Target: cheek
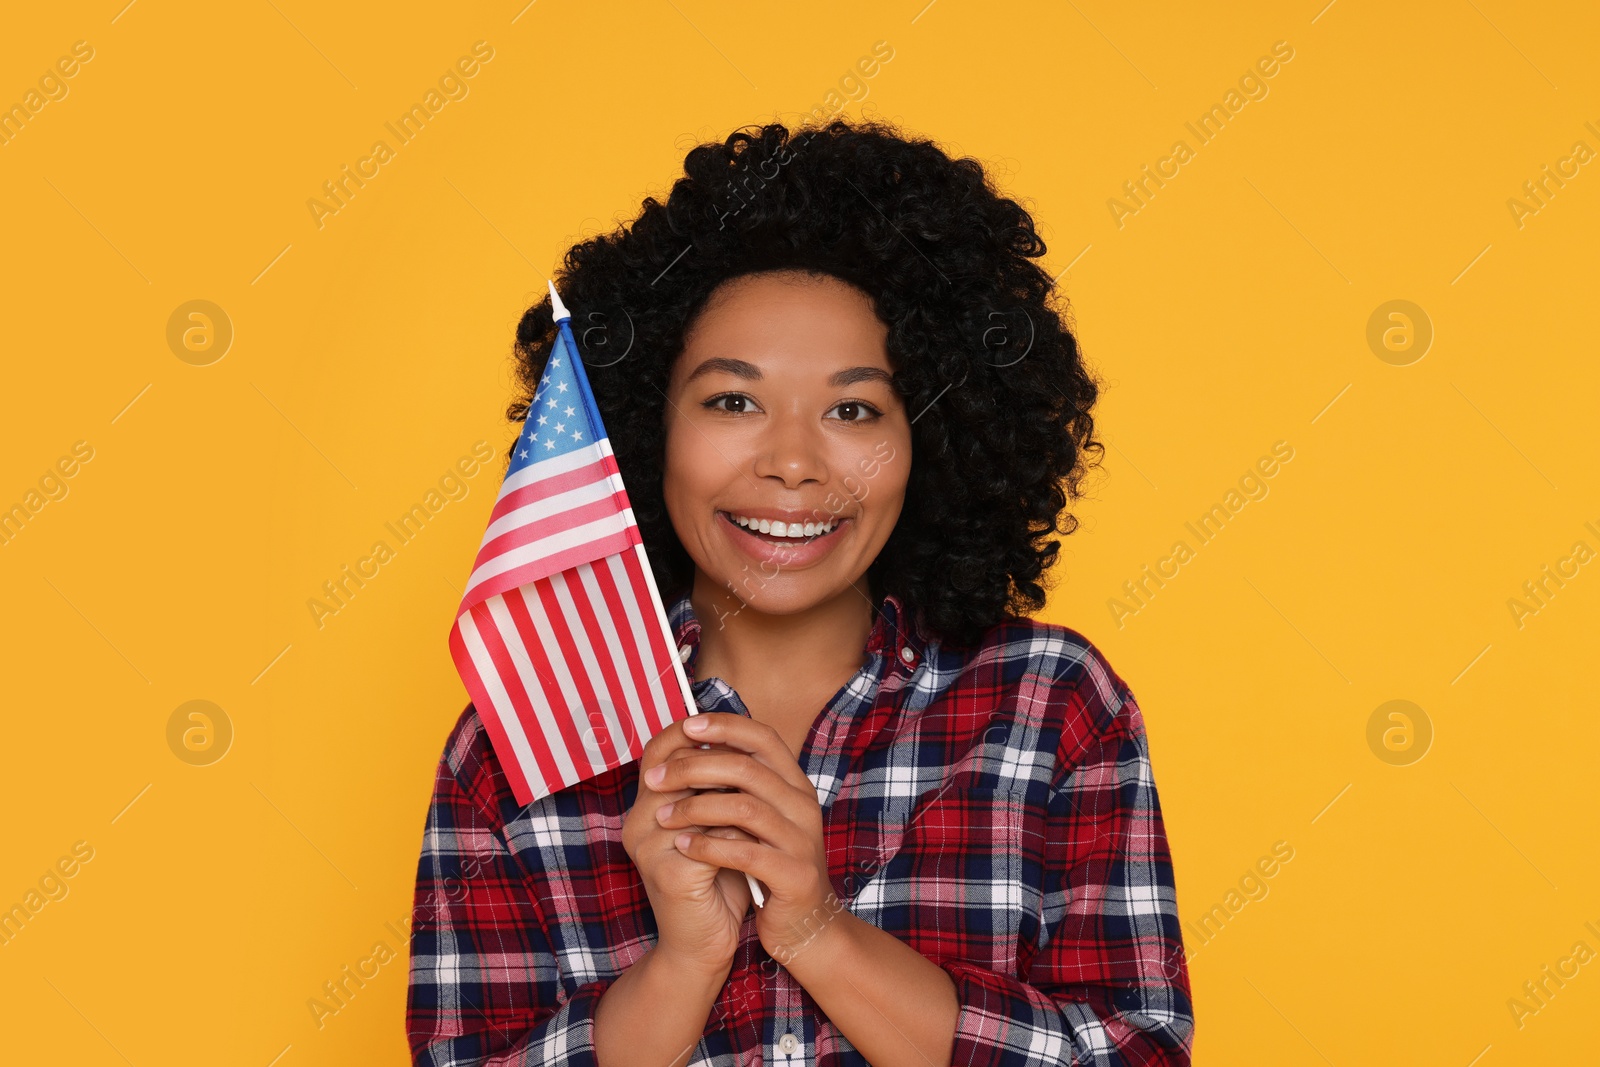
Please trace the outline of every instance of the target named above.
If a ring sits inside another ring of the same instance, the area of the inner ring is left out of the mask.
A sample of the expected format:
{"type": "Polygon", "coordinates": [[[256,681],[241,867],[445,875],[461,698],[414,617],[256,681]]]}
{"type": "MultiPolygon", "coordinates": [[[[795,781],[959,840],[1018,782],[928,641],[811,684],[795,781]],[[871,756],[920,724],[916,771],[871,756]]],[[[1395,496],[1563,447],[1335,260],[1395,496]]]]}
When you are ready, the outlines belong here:
{"type": "Polygon", "coordinates": [[[684,505],[685,499],[693,494],[692,484],[695,467],[692,456],[688,452],[683,435],[670,427],[664,441],[662,492],[670,513],[675,520],[680,518],[680,510],[684,505]]]}
{"type": "Polygon", "coordinates": [[[910,476],[911,446],[909,434],[903,432],[898,434],[886,434],[874,440],[870,448],[855,463],[859,485],[856,491],[865,495],[868,505],[880,511],[897,513],[902,507],[910,476]]]}
{"type": "Polygon", "coordinates": [[[664,442],[663,459],[663,495],[674,521],[693,522],[697,514],[706,511],[725,483],[732,470],[726,455],[726,443],[713,441],[697,427],[680,420],[668,427],[664,442]]]}
{"type": "Polygon", "coordinates": [[[857,501],[866,520],[862,532],[867,535],[867,543],[861,547],[875,552],[890,536],[902,513],[909,479],[911,451],[909,435],[887,433],[875,437],[847,457],[841,457],[838,495],[841,501],[848,497],[857,501]]]}

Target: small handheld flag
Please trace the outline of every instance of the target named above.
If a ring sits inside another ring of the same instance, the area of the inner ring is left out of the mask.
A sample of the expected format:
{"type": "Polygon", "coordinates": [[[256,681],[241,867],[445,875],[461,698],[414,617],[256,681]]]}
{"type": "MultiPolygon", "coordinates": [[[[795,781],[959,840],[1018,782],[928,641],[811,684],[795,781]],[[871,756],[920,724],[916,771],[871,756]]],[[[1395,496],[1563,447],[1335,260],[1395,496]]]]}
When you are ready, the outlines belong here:
{"type": "MultiPolygon", "coordinates": [[[[550,284],[557,337],[524,423],[450,634],[450,652],[520,805],[639,758],[647,740],[672,722],[698,712],[613,454],[570,329],[570,315],[550,284]]],[[[747,875],[757,905],[765,902],[757,881],[747,875]]]]}

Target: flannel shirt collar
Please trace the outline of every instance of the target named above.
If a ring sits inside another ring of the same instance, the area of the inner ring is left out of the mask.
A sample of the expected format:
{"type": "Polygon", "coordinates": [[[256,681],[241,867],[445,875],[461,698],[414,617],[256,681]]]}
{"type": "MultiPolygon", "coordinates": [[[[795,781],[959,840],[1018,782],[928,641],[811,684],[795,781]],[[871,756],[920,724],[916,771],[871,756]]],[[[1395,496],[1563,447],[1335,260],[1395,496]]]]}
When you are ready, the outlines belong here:
{"type": "MultiPolygon", "coordinates": [[[[928,644],[928,635],[919,625],[914,613],[908,612],[903,601],[893,593],[886,593],[875,607],[874,621],[865,646],[865,652],[883,654],[893,669],[911,673],[920,665],[928,644]]],[[[690,602],[690,593],[684,592],[668,606],[668,620],[672,630],[678,655],[692,676],[700,645],[702,626],[690,602]]],[[[698,691],[705,680],[697,680],[691,684],[698,691]]]]}

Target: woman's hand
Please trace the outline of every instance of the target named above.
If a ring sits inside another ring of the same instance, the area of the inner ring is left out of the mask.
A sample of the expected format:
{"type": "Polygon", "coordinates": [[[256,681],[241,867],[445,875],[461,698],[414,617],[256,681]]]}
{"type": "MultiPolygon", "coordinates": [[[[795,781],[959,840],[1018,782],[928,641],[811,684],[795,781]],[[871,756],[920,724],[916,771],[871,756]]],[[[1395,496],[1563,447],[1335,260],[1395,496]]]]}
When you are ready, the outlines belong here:
{"type": "Polygon", "coordinates": [[[729,827],[707,827],[708,847],[697,857],[688,856],[672,843],[676,829],[664,827],[657,819],[657,810],[664,804],[689,798],[694,792],[692,788],[657,789],[646,780],[647,773],[655,766],[678,762],[694,753],[709,754],[683,733],[683,725],[702,716],[674,722],[647,742],[640,758],[640,780],[635,803],[624,820],[623,845],[641,875],[659,930],[655,952],[704,971],[727,972],[739,943],[739,931],[752,899],[744,874],[719,863],[715,851],[722,840],[750,839],[744,831],[729,827]]]}
{"type": "Polygon", "coordinates": [[[787,963],[844,908],[831,887],[822,832],[823,822],[815,786],[800,768],[788,746],[772,727],[733,713],[696,714],[676,725],[693,742],[715,742],[720,750],[704,751],[692,747],[647,768],[641,781],[673,800],[670,809],[661,814],[660,823],[686,858],[750,873],[768,887],[765,906],[757,910],[757,929],[764,947],[778,962],[787,963]],[[709,836],[701,827],[732,827],[744,832],[740,840],[709,836]],[[734,792],[691,792],[727,788],[734,792]]]}

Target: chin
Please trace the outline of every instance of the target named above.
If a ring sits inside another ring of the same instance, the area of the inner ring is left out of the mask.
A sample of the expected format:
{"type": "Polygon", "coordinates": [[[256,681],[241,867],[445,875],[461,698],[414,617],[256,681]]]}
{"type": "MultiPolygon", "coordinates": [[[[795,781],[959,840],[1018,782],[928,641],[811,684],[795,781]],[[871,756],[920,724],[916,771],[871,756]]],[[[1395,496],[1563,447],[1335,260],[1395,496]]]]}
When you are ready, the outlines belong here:
{"type": "Polygon", "coordinates": [[[716,580],[715,584],[720,591],[738,600],[744,609],[777,616],[801,613],[851,591],[852,582],[815,575],[778,575],[768,578],[752,567],[750,572],[734,571],[729,578],[716,580]]]}

